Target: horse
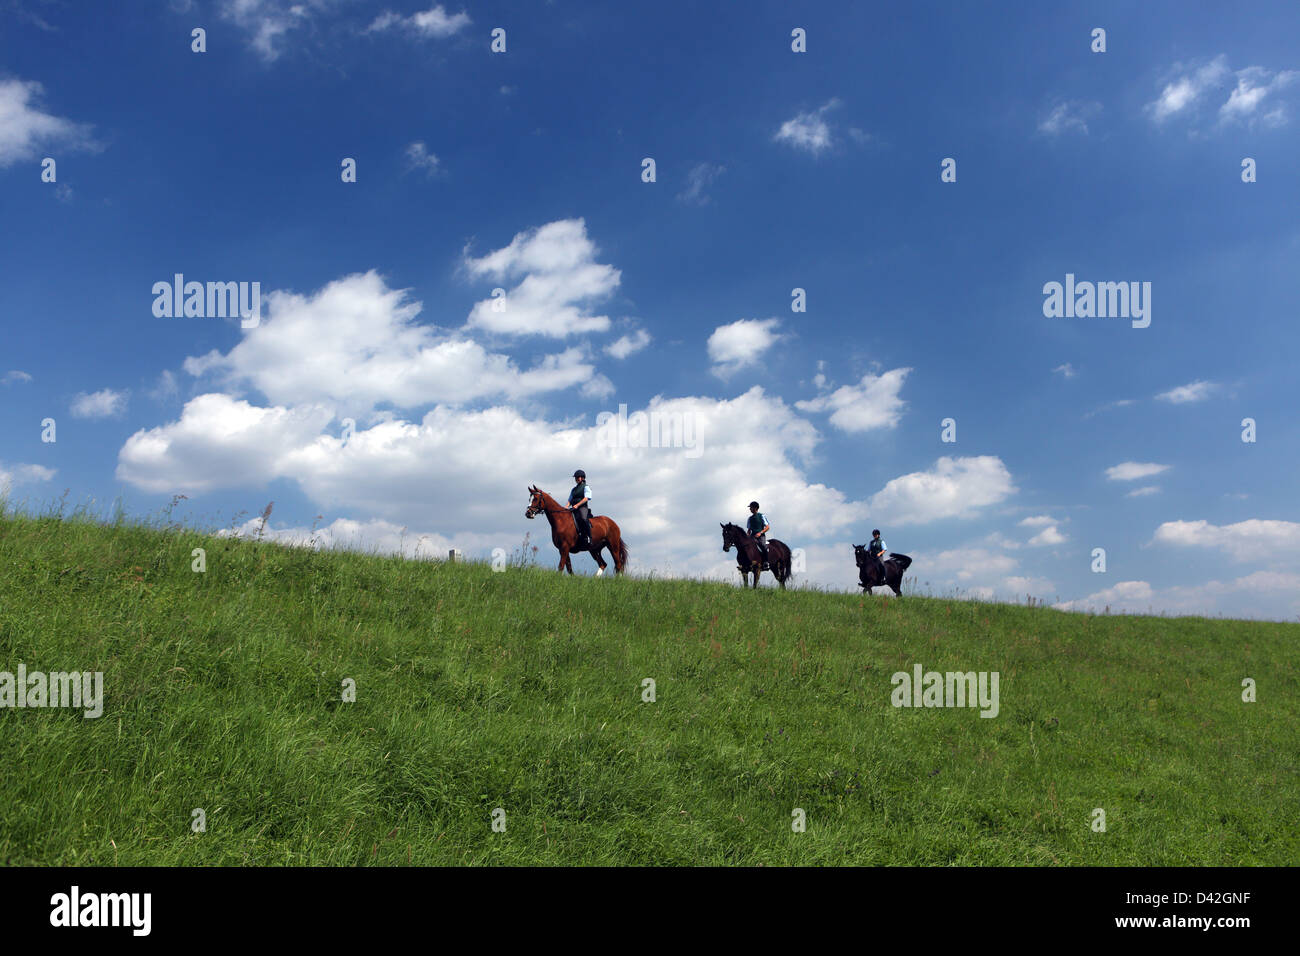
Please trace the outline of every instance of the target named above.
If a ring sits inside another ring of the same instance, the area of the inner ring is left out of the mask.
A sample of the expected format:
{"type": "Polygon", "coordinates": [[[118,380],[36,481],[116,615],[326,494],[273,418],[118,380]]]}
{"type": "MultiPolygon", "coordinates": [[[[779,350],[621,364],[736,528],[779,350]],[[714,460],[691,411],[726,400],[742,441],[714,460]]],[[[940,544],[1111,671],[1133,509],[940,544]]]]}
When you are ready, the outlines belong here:
{"type": "MultiPolygon", "coordinates": [[[[530,502],[525,514],[525,518],[532,519],[539,513],[545,513],[551,528],[553,544],[559,549],[560,559],[557,570],[573,574],[570,553],[577,550],[577,526],[572,512],[543,491],[533,486],[529,486],[530,502]]],[[[591,554],[599,566],[595,576],[602,576],[607,566],[601,555],[601,550],[608,547],[617,575],[624,572],[628,556],[627,548],[621,537],[619,526],[610,518],[603,516],[592,516],[590,520],[591,532],[591,543],[584,550],[591,554]]]]}
{"type": "Polygon", "coordinates": [[[859,569],[860,586],[870,595],[873,587],[887,585],[901,598],[901,583],[903,574],[912,563],[912,559],[907,555],[891,552],[888,560],[884,561],[885,572],[882,579],[879,563],[870,558],[864,545],[854,545],[856,562],[859,569]]]}
{"type": "MultiPolygon", "coordinates": [[[[753,587],[757,589],[762,567],[761,554],[756,540],[743,529],[733,523],[721,524],[724,552],[729,552],[733,545],[737,550],[737,560],[742,579],[742,586],[749,587],[749,573],[753,573],[753,587]]],[[[775,538],[768,541],[768,561],[769,567],[781,588],[785,589],[787,580],[791,577],[791,553],[787,545],[775,538]]]]}

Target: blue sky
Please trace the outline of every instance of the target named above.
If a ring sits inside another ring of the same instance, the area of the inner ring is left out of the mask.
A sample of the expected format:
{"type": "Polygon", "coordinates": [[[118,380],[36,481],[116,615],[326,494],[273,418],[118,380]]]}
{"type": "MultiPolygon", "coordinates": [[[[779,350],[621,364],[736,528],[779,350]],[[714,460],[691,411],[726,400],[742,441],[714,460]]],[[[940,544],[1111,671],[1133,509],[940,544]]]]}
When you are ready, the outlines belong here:
{"type": "Polygon", "coordinates": [[[5,347],[0,363],[0,477],[12,501],[91,500],[146,515],[185,493],[178,515],[226,528],[276,501],[269,532],[294,541],[319,518],[329,544],[429,552],[513,550],[528,531],[553,561],[544,527],[523,518],[528,483],[565,495],[575,466],[589,472],[596,509],[622,525],[636,572],[734,576],[716,528],[759,498],[779,538],[804,551],[807,583],[853,587],[853,548],[879,526],[929,590],[1009,601],[1031,595],[1067,607],[1294,619],[1300,612],[1300,511],[1293,500],[1300,446],[1296,384],[1300,171],[1300,8],[1287,2],[1214,10],[1177,4],[1006,5],[917,4],[889,12],[854,4],[515,4],[171,2],[122,10],[36,0],[0,3],[0,201],[5,347]],[[180,273],[189,281],[260,282],[262,322],[155,316],[153,286],[180,273]],[[1127,317],[1046,317],[1044,284],[1077,281],[1150,283],[1150,326],[1136,329],[1127,317]],[[621,406],[683,416],[696,426],[695,449],[608,447],[596,418],[621,406]],[[943,159],[956,160],[956,182],[940,181],[943,159]],[[357,182],[341,181],[343,159],[356,160],[357,182]],[[206,30],[206,52],[191,51],[193,28],[206,30]],[[43,419],[56,420],[57,441],[41,441],[43,419]],[[1242,442],[1242,419],[1256,420],[1256,441],[1242,442]],[[1106,572],[1093,572],[1093,548],[1106,549],[1106,572]],[[806,53],[791,50],[793,29],[806,31],[806,53]],[[956,442],[940,440],[945,418],[956,420],[956,442]],[[805,290],[806,312],[791,311],[793,289],[805,290]],[[493,29],[505,30],[505,52],[490,50],[493,29]]]}

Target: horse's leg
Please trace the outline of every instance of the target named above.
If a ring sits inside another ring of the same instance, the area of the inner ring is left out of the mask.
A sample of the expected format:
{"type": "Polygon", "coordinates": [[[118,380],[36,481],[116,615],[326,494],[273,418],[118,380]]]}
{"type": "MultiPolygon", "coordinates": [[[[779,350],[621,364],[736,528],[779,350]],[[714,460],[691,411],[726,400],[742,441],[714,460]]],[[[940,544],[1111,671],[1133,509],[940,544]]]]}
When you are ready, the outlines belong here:
{"type": "Polygon", "coordinates": [[[607,566],[605,561],[602,558],[601,551],[607,544],[607,542],[597,546],[593,545],[591,553],[599,566],[595,576],[602,576],[607,566]]]}

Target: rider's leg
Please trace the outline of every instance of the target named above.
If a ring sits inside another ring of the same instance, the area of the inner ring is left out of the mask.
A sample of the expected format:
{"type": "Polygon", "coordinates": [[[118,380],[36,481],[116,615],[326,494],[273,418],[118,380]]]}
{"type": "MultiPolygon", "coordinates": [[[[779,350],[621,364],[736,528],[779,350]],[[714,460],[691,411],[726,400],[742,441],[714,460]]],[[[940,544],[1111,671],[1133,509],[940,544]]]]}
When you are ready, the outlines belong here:
{"type": "Polygon", "coordinates": [[[590,545],[591,539],[590,512],[587,506],[584,505],[574,511],[577,524],[578,540],[579,547],[585,547],[590,545]]]}

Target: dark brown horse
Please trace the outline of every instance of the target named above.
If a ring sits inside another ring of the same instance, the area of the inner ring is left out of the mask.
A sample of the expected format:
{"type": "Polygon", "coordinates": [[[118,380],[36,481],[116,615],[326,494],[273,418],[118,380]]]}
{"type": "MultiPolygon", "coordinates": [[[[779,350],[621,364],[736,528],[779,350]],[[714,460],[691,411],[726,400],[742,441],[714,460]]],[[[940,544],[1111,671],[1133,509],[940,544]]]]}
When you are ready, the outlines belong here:
{"type": "MultiPolygon", "coordinates": [[[[577,528],[572,512],[539,488],[529,486],[530,502],[524,516],[532,520],[538,513],[545,513],[551,528],[553,542],[561,554],[557,570],[573,573],[570,554],[576,550],[577,528]]],[[[599,566],[597,576],[602,575],[607,566],[601,555],[602,548],[608,548],[618,574],[624,573],[628,555],[628,551],[622,539],[619,527],[612,519],[604,516],[592,516],[590,520],[591,532],[591,544],[585,550],[593,556],[599,566]]]]}
{"type": "Polygon", "coordinates": [[[913,561],[909,556],[891,552],[889,559],[883,562],[884,572],[882,576],[880,564],[869,555],[864,545],[854,545],[856,562],[859,568],[860,586],[866,590],[868,594],[872,594],[872,588],[878,586],[889,586],[897,596],[902,597],[901,586],[903,574],[913,561]]]}
{"type": "MultiPolygon", "coordinates": [[[[762,568],[761,555],[756,540],[743,529],[732,523],[722,525],[723,551],[728,553],[733,545],[737,550],[737,561],[744,586],[749,587],[749,573],[753,573],[753,587],[757,588],[762,568]]],[[[768,544],[768,561],[769,567],[781,588],[785,590],[786,582],[791,577],[791,555],[789,547],[777,539],[769,539],[768,544]]]]}

